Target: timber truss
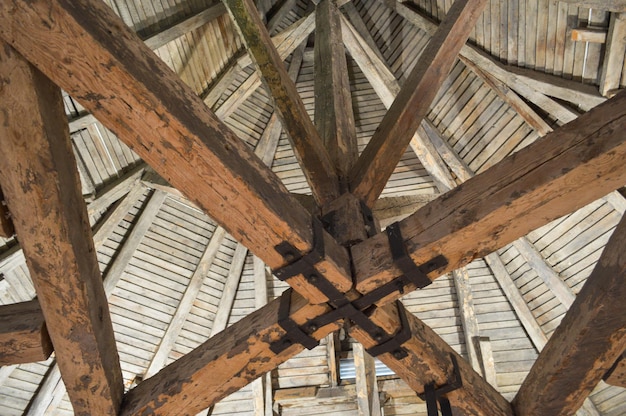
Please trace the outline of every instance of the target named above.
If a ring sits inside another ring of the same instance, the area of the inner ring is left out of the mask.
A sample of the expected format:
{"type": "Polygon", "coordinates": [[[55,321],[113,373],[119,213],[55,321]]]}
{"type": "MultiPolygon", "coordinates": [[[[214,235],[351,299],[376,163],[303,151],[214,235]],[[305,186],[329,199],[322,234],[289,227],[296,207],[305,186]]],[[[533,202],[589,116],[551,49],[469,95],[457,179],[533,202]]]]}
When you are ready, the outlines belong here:
{"type": "MultiPolygon", "coordinates": [[[[350,321],[351,335],[421,394],[444,390],[454,414],[519,415],[572,414],[624,350],[625,246],[626,226],[622,220],[592,276],[543,352],[511,405],[444,341],[396,301],[402,295],[499,248],[549,222],[597,199],[626,184],[626,94],[620,94],[554,131],[546,130],[543,138],[445,194],[381,233],[370,211],[421,122],[459,52],[468,60],[466,41],[487,0],[457,0],[434,34],[419,63],[400,90],[366,149],[359,156],[349,93],[343,38],[354,35],[330,0],[316,4],[315,56],[317,67],[315,123],[311,121],[288,73],[251,0],[224,0],[271,95],[312,191],[319,215],[312,215],[291,196],[271,170],[100,1],[36,0],[27,2],[3,1],[0,5],[0,62],[2,109],[0,182],[36,288],[40,307],[45,319],[60,369],[76,414],[193,414],[203,410],[282,363],[350,321]],[[143,160],[287,281],[293,289],[220,333],[125,394],[108,308],[71,150],[59,87],[64,89],[141,156],[143,160]],[[593,355],[582,346],[593,343],[593,355]]],[[[387,94],[398,86],[386,84],[387,94]]]]}

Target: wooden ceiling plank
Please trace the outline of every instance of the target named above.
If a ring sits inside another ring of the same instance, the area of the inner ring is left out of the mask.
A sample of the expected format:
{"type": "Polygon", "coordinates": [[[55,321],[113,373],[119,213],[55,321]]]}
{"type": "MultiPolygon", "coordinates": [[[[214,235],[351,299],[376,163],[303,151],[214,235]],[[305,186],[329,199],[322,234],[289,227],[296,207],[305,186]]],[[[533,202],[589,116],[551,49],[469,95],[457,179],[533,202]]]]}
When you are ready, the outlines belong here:
{"type": "Polygon", "coordinates": [[[66,391],[63,387],[58,390],[59,386],[63,386],[63,384],[58,366],[55,363],[48,371],[40,384],[40,387],[35,395],[32,399],[24,416],[38,416],[46,414],[54,414],[54,404],[56,399],[62,398],[66,391]]]}
{"type": "Polygon", "coordinates": [[[290,139],[299,163],[302,168],[308,183],[317,202],[321,205],[335,199],[339,196],[339,185],[335,171],[321,139],[311,120],[297,91],[295,84],[289,77],[284,65],[271,41],[270,37],[261,20],[255,5],[251,0],[228,0],[224,2],[247,48],[271,95],[285,131],[290,139]]]}
{"type": "Polygon", "coordinates": [[[434,98],[457,58],[458,52],[465,43],[472,29],[486,4],[486,0],[457,0],[450,9],[444,20],[422,54],[420,59],[405,83],[351,172],[350,183],[353,193],[371,207],[380,194],[422,120],[426,115],[434,98]]]}
{"type": "Polygon", "coordinates": [[[88,204],[87,208],[89,216],[92,216],[106,209],[129,193],[129,192],[138,181],[141,176],[144,172],[146,167],[145,163],[140,163],[114,181],[109,184],[102,189],[96,192],[95,199],[88,204]]]}
{"type": "MultiPolygon", "coordinates": [[[[279,340],[286,332],[278,325],[280,299],[276,299],[268,304],[212,337],[199,347],[171,364],[127,393],[120,416],[125,416],[153,412],[154,415],[171,415],[194,414],[203,410],[262,375],[303,350],[302,346],[295,344],[277,355],[272,352],[269,347],[271,342],[279,340]]],[[[301,324],[328,311],[328,307],[321,305],[313,306],[295,292],[292,296],[291,317],[296,323],[301,324]]],[[[337,324],[330,324],[317,330],[312,336],[319,340],[331,332],[339,328],[337,324]]]]}
{"type": "MultiPolygon", "coordinates": [[[[254,406],[254,412],[255,416],[273,416],[273,394],[271,372],[269,372],[252,383],[254,406]]],[[[259,309],[265,306],[268,302],[268,293],[267,282],[269,277],[271,276],[262,260],[253,255],[253,264],[255,299],[255,309],[259,309]]]]}
{"type": "Polygon", "coordinates": [[[0,366],[41,361],[46,360],[52,352],[53,346],[47,331],[42,311],[37,300],[0,306],[0,366]]]}
{"type": "MultiPolygon", "coordinates": [[[[470,364],[460,356],[440,337],[429,327],[409,312],[405,310],[412,337],[401,346],[409,353],[407,357],[400,359],[395,358],[392,353],[381,354],[378,358],[390,368],[408,384],[412,389],[419,393],[423,393],[425,384],[433,382],[438,386],[446,384],[453,375],[453,364],[451,356],[455,356],[462,383],[462,387],[446,395],[452,405],[453,415],[474,415],[478,414],[493,415],[513,415],[513,411],[509,402],[480,376],[477,372],[473,370],[470,364]]],[[[376,309],[370,319],[391,335],[398,330],[400,321],[397,308],[393,305],[388,305],[376,309]]],[[[351,335],[361,342],[366,349],[378,344],[368,334],[358,327],[354,326],[351,331],[351,335]]],[[[398,306],[404,308],[402,304],[398,302],[398,306]]]]}
{"type": "Polygon", "coordinates": [[[610,18],[609,29],[603,63],[600,78],[600,93],[604,96],[612,96],[619,87],[626,53],[626,13],[613,13],[610,18]]]}
{"type": "MultiPolygon", "coordinates": [[[[231,130],[227,128],[185,84],[160,60],[139,39],[106,5],[98,1],[89,1],[71,7],[63,2],[38,0],[30,4],[20,3],[15,7],[4,3],[0,5],[0,35],[23,52],[71,95],[75,97],[160,174],[221,225],[235,238],[275,269],[288,263],[275,247],[284,242],[290,243],[296,250],[306,253],[312,248],[313,240],[310,214],[296,203],[279,180],[231,130]],[[52,30],[58,23],[63,21],[63,30],[52,30]],[[64,48],[49,48],[51,44],[63,44],[64,48]],[[109,68],[105,71],[101,70],[103,64],[109,68]]],[[[347,252],[325,232],[326,257],[318,266],[340,291],[347,291],[352,285],[347,252]]],[[[301,275],[292,279],[294,287],[314,304],[328,299],[301,275]]]]}
{"type": "Polygon", "coordinates": [[[316,23],[314,56],[315,64],[315,125],[328,152],[331,160],[336,170],[343,192],[347,190],[348,173],[358,158],[358,149],[355,123],[345,51],[342,40],[340,17],[339,9],[335,6],[331,0],[322,0],[316,7],[316,23]]]}
{"type": "MultiPolygon", "coordinates": [[[[400,223],[409,254],[415,263],[421,265],[442,252],[449,261],[448,266],[438,271],[438,275],[462,266],[474,258],[483,256],[562,215],[569,213],[621,186],[626,179],[626,172],[620,159],[626,154],[625,137],[617,133],[626,127],[626,94],[621,94],[516,153],[424,207],[400,223]]],[[[398,276],[399,272],[392,264],[386,235],[382,233],[352,248],[353,262],[356,267],[357,290],[366,293],[398,276]]]]}
{"type": "Polygon", "coordinates": [[[3,194],[0,188],[0,237],[7,238],[11,238],[14,234],[14,227],[12,223],[10,214],[6,205],[3,194]]]}
{"type": "Polygon", "coordinates": [[[353,352],[356,380],[356,392],[357,410],[359,416],[381,416],[381,406],[376,375],[376,371],[374,358],[369,355],[360,343],[354,343],[352,347],[353,352]]]}
{"type": "Polygon", "coordinates": [[[74,160],[60,89],[27,62],[11,47],[4,45],[0,52],[0,71],[10,82],[5,81],[0,91],[2,109],[5,119],[0,128],[0,145],[3,149],[0,159],[0,179],[14,222],[46,322],[56,322],[47,329],[54,344],[57,360],[76,414],[114,414],[119,410],[123,393],[123,383],[111,321],[84,203],[82,198],[76,164],[74,160]]]}
{"type": "Polygon", "coordinates": [[[573,414],[626,348],[626,305],[623,301],[626,295],[626,286],[622,283],[626,275],[626,256],[623,251],[626,244],[626,218],[623,218],[611,236],[598,263],[563,319],[534,364],[512,403],[518,416],[543,414],[560,415],[573,414]]]}

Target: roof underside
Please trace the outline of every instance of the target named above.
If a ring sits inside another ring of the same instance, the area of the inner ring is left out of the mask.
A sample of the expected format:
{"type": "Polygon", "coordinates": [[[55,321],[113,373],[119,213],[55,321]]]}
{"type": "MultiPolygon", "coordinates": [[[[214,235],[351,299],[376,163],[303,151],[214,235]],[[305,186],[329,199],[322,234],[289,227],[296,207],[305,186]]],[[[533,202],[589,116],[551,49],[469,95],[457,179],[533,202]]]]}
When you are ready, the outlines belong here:
{"type": "MultiPolygon", "coordinates": [[[[260,298],[259,282],[254,273],[255,257],[206,215],[151,172],[138,156],[97,120],[87,118],[81,104],[65,94],[64,99],[84,195],[95,232],[98,259],[105,282],[113,282],[108,297],[125,384],[128,389],[282,293],[289,286],[266,273],[267,298],[260,298]]],[[[403,296],[402,303],[462,355],[467,356],[463,306],[470,300],[481,337],[488,337],[485,354],[491,349],[496,377],[489,380],[508,400],[512,400],[542,348],[519,318],[508,291],[502,289],[501,279],[509,279],[528,306],[536,323],[548,338],[556,329],[571,303],[556,295],[547,276],[526,251],[529,247],[563,284],[572,299],[580,291],[625,210],[626,200],[618,191],[528,234],[526,243],[514,243],[497,251],[507,273],[498,275],[483,258],[467,265],[469,292],[458,293],[458,275],[445,275],[426,288],[403,296]]],[[[471,41],[498,62],[546,73],[596,89],[600,83],[606,49],[603,43],[573,42],[570,35],[573,28],[589,26],[608,29],[611,13],[547,0],[491,0],[471,35],[471,41]]],[[[272,123],[273,105],[263,85],[252,91],[245,83],[254,71],[253,66],[236,67],[246,52],[229,16],[223,13],[154,50],[250,147],[255,148],[272,123]]],[[[427,115],[432,127],[472,173],[480,173],[542,136],[484,78],[461,61],[456,62],[427,115]]],[[[334,357],[350,359],[353,353],[338,339],[330,337],[311,351],[305,351],[271,372],[272,407],[282,415],[358,414],[354,380],[335,380],[334,357]]],[[[354,24],[359,18],[373,43],[401,85],[431,37],[377,0],[355,0],[341,8],[354,24]]],[[[1,415],[42,414],[61,415],[74,413],[52,356],[48,361],[0,368],[0,411],[1,415]]],[[[104,0],[130,27],[147,40],[215,5],[204,0],[104,0]]],[[[425,203],[446,190],[409,146],[380,197],[410,196],[425,203]]],[[[387,109],[356,62],[348,54],[348,69],[359,147],[364,149],[387,109]]],[[[32,299],[36,294],[16,239],[0,240],[0,304],[9,304],[32,299]]],[[[385,415],[426,413],[426,406],[402,380],[387,376],[377,382],[385,415]]],[[[291,193],[311,194],[285,133],[281,133],[270,166],[291,193]]],[[[286,58],[286,65],[300,65],[295,84],[311,117],[314,111],[314,73],[313,36],[286,58]]],[[[284,31],[312,10],[308,2],[259,0],[258,8],[267,15],[272,35],[284,31]],[[280,11],[281,20],[271,19],[280,11]]],[[[609,416],[626,414],[626,390],[601,383],[585,403],[586,411],[609,416]]],[[[254,383],[214,405],[211,415],[255,415],[254,383]]],[[[453,1],[415,0],[415,9],[440,21],[453,1]]],[[[564,117],[526,101],[552,128],[564,124],[564,117]]],[[[553,100],[573,117],[589,109],[583,104],[553,100]]],[[[626,64],[622,58],[621,88],[626,84],[626,64]]],[[[448,172],[458,184],[463,180],[452,168],[448,172]]]]}

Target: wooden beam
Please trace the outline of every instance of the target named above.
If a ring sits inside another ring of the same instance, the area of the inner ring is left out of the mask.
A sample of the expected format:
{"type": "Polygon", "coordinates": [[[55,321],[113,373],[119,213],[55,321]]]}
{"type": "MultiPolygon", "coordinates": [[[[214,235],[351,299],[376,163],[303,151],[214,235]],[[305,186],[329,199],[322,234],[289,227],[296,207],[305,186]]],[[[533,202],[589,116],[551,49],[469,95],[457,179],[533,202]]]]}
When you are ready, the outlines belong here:
{"type": "Polygon", "coordinates": [[[248,251],[242,244],[237,244],[226,281],[220,300],[214,321],[210,332],[210,336],[213,336],[226,328],[228,324],[228,322],[239,284],[248,251]]]}
{"type": "Polygon", "coordinates": [[[606,42],[607,36],[607,32],[606,28],[579,27],[571,30],[571,40],[577,42],[582,42],[597,43],[602,44],[606,42]]]}
{"type": "Polygon", "coordinates": [[[559,0],[559,1],[583,8],[590,8],[618,12],[622,11],[626,11],[626,0],[559,0]]]}
{"type": "MultiPolygon", "coordinates": [[[[178,189],[272,268],[279,268],[288,262],[274,247],[286,241],[300,252],[308,252],[312,246],[311,216],[295,202],[278,179],[231,130],[227,128],[185,84],[136,37],[105,4],[94,0],[81,3],[75,7],[60,1],[37,0],[27,5],[21,2],[16,6],[0,3],[0,35],[23,52],[71,95],[109,127],[164,178],[178,189]],[[64,22],[64,30],[53,34],[50,30],[59,20],[64,22]],[[50,48],[50,43],[63,44],[63,48],[50,48]],[[108,66],[109,70],[101,71],[102,65],[108,66]]],[[[318,265],[342,292],[352,287],[347,252],[325,233],[326,260],[318,265]]],[[[302,277],[294,278],[294,287],[314,303],[324,302],[328,299],[302,277]]]]}
{"type": "Polygon", "coordinates": [[[53,346],[47,331],[43,315],[38,300],[0,306],[0,366],[41,361],[47,360],[53,350],[53,346]]]}
{"type": "Polygon", "coordinates": [[[625,360],[626,353],[622,353],[607,373],[603,376],[603,380],[608,384],[615,386],[626,388],[626,358],[625,360]]]}
{"type": "MultiPolygon", "coordinates": [[[[270,343],[279,340],[286,332],[278,325],[278,312],[280,299],[276,299],[224,330],[212,337],[200,346],[171,364],[127,393],[120,416],[148,413],[158,415],[194,414],[205,409],[300,352],[304,348],[297,343],[276,356],[270,349],[270,343]]],[[[313,306],[300,296],[294,293],[292,297],[290,317],[296,322],[301,324],[328,311],[328,307],[321,305],[313,306]]],[[[335,324],[330,324],[315,331],[312,336],[319,340],[340,327],[335,324]]]]}
{"type": "Polygon", "coordinates": [[[347,191],[347,184],[349,171],[358,159],[358,150],[355,124],[345,51],[342,40],[340,14],[338,9],[331,0],[322,0],[316,7],[315,55],[315,125],[327,149],[340,181],[343,192],[347,191]]]}
{"type": "Polygon", "coordinates": [[[421,58],[387,113],[351,172],[350,181],[352,192],[371,207],[377,199],[394,169],[428,110],[432,101],[455,61],[460,48],[464,45],[476,21],[486,4],[486,0],[456,0],[423,53],[421,58]]]}
{"type": "Polygon", "coordinates": [[[480,362],[484,379],[492,386],[497,389],[498,388],[497,377],[492,349],[491,344],[489,337],[481,336],[474,340],[478,345],[478,349],[480,357],[480,362]]]}
{"type": "Polygon", "coordinates": [[[565,316],[534,364],[513,402],[517,415],[521,416],[542,414],[561,415],[573,414],[582,404],[584,400],[626,348],[626,305],[623,301],[626,295],[626,286],[622,283],[626,275],[626,256],[623,249],[626,244],[626,217],[618,225],[606,246],[595,268],[578,295],[574,303],[565,316]]]}
{"type": "Polygon", "coordinates": [[[609,29],[604,57],[600,78],[600,93],[604,96],[612,96],[620,86],[620,84],[626,51],[626,13],[613,13],[610,18],[609,29]]]}
{"type": "MultiPolygon", "coordinates": [[[[455,356],[463,387],[446,395],[452,405],[453,415],[474,415],[478,414],[493,415],[513,415],[512,409],[508,401],[503,397],[476,372],[472,369],[470,364],[461,357],[429,327],[409,312],[405,310],[412,337],[401,346],[409,353],[407,357],[400,359],[395,358],[392,353],[381,354],[378,358],[390,368],[399,376],[414,390],[419,393],[423,393],[425,384],[433,382],[438,386],[446,384],[453,375],[453,365],[451,357],[455,356]]],[[[381,308],[377,308],[371,316],[371,320],[390,334],[394,334],[399,328],[398,310],[393,304],[381,308]]],[[[368,334],[357,327],[353,327],[350,334],[368,349],[377,344],[368,334]]],[[[405,308],[399,302],[398,307],[405,308]]]]}
{"type": "Polygon", "coordinates": [[[11,238],[14,234],[14,228],[12,223],[10,214],[6,205],[3,194],[0,188],[0,237],[7,238],[11,238]]]}
{"type": "Polygon", "coordinates": [[[290,139],[299,163],[303,170],[313,194],[320,205],[335,199],[339,196],[339,186],[336,174],[329,157],[296,89],[295,84],[289,77],[282,61],[272,43],[268,33],[259,17],[258,12],[252,0],[228,0],[224,2],[244,41],[273,99],[275,108],[280,116],[284,129],[290,139]]]}
{"type": "MultiPolygon", "coordinates": [[[[626,140],[620,133],[626,126],[626,94],[621,94],[523,149],[429,204],[401,222],[400,227],[409,253],[415,264],[423,264],[442,252],[448,259],[448,266],[437,271],[436,276],[460,267],[477,257],[481,257],[499,248],[558,217],[573,211],[621,186],[626,179],[626,170],[620,160],[626,153],[626,140]]],[[[390,251],[386,234],[382,233],[352,248],[358,292],[367,293],[401,274],[390,261],[390,251]]]]}
{"type": "Polygon", "coordinates": [[[352,348],[355,368],[356,380],[356,395],[358,416],[381,416],[381,406],[376,376],[376,371],[374,359],[365,351],[363,346],[359,343],[354,343],[352,348]]]}
{"type": "MultiPolygon", "coordinates": [[[[480,335],[479,327],[475,312],[472,292],[470,283],[469,274],[466,268],[464,267],[453,271],[452,275],[456,291],[466,349],[469,361],[473,369],[479,373],[481,370],[481,356],[475,341],[480,335]]],[[[481,374],[485,377],[485,372],[481,374]]]]}
{"type": "Polygon", "coordinates": [[[14,222],[46,322],[55,322],[48,330],[55,348],[56,356],[75,412],[79,414],[116,414],[120,406],[123,392],[122,378],[111,321],[94,248],[86,209],[82,198],[76,164],[74,160],[60,90],[9,46],[5,44],[0,50],[0,73],[5,81],[0,89],[0,114],[4,114],[4,120],[0,124],[0,180],[14,222]]]}
{"type": "Polygon", "coordinates": [[[140,163],[116,180],[97,192],[93,201],[87,205],[88,215],[91,216],[106,209],[114,203],[119,200],[127,194],[139,180],[139,179],[144,172],[146,167],[145,163],[140,163]]]}

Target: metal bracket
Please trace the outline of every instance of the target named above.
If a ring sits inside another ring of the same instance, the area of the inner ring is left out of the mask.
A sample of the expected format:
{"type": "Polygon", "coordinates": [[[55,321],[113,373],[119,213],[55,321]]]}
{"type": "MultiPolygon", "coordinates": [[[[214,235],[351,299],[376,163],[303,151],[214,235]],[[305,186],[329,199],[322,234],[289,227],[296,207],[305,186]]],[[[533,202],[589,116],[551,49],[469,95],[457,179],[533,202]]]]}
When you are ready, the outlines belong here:
{"type": "Polygon", "coordinates": [[[279,308],[278,324],[287,332],[286,336],[270,344],[270,349],[276,354],[278,354],[290,346],[296,343],[300,344],[310,350],[316,347],[319,343],[318,341],[300,328],[300,326],[289,317],[290,311],[292,289],[290,288],[285,291],[281,297],[279,308]]]}
{"type": "Polygon", "coordinates": [[[422,400],[426,400],[428,396],[428,391],[433,391],[436,398],[442,397],[446,394],[462,387],[462,380],[458,366],[458,363],[455,355],[450,352],[450,357],[453,365],[453,369],[452,373],[448,378],[447,383],[439,387],[435,387],[434,382],[425,385],[425,392],[421,394],[417,394],[422,400]]]}
{"type": "Polygon", "coordinates": [[[378,232],[372,210],[361,200],[360,203],[363,219],[368,237],[373,237],[378,232]]]}

